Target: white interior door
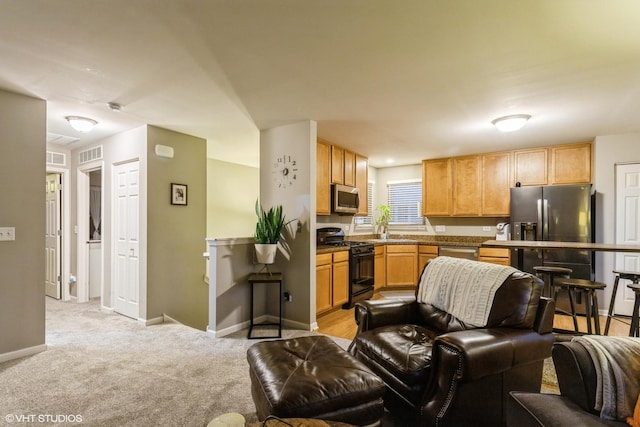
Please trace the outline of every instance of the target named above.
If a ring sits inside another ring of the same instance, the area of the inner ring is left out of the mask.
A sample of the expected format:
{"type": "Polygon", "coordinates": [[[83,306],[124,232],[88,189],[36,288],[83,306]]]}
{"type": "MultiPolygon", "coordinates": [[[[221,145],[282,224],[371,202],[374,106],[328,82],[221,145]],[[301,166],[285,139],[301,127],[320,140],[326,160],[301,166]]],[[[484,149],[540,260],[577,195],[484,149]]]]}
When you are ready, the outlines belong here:
{"type": "Polygon", "coordinates": [[[61,239],[60,190],[60,174],[46,174],[46,212],[45,245],[45,294],[56,299],[61,299],[61,287],[60,266],[61,262],[60,253],[61,239]]]}
{"type": "MultiPolygon", "coordinates": [[[[621,244],[640,245],[640,163],[628,164],[616,165],[616,243],[621,244]]],[[[616,314],[631,315],[633,310],[634,294],[627,286],[629,280],[620,280],[614,308],[616,314]]],[[[617,253],[615,257],[615,269],[619,270],[640,272],[640,253],[617,253]]]]}
{"type": "Polygon", "coordinates": [[[140,286],[139,263],[139,205],[140,201],[139,186],[139,160],[128,163],[113,166],[113,226],[114,240],[113,269],[112,276],[115,299],[114,304],[114,310],[119,313],[137,319],[139,318],[140,286]]]}

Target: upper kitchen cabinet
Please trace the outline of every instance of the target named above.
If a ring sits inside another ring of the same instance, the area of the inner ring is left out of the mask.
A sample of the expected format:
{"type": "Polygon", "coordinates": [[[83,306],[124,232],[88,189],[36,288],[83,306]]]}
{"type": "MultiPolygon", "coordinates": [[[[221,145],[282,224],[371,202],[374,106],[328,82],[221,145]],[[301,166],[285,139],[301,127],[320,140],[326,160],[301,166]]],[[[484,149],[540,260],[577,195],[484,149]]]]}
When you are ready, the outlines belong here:
{"type": "Polygon", "coordinates": [[[586,184],[591,182],[592,150],[592,143],[580,143],[574,144],[550,147],[550,159],[549,182],[551,185],[572,184],[586,184]]]}
{"type": "Polygon", "coordinates": [[[340,147],[331,144],[331,183],[338,184],[344,184],[344,150],[340,147]]]}
{"type": "Polygon", "coordinates": [[[316,211],[318,215],[329,215],[331,212],[331,151],[331,145],[321,141],[317,141],[317,164],[316,187],[316,211]]]}
{"type": "Polygon", "coordinates": [[[480,181],[481,177],[481,165],[480,156],[467,156],[465,157],[457,157],[452,159],[453,187],[452,210],[453,216],[476,216],[481,215],[481,185],[480,181]]]}
{"type": "Polygon", "coordinates": [[[355,153],[344,149],[343,160],[343,181],[344,185],[351,186],[355,186],[356,176],[356,158],[355,153]]]}
{"type": "Polygon", "coordinates": [[[452,187],[451,159],[439,159],[435,160],[423,160],[423,175],[422,179],[423,193],[423,216],[438,216],[451,215],[452,187]]]}
{"type": "Polygon", "coordinates": [[[535,149],[518,150],[513,152],[514,170],[514,182],[520,182],[522,186],[548,185],[548,178],[547,180],[548,173],[547,169],[548,161],[548,148],[537,148],[535,149]]]}
{"type": "Polygon", "coordinates": [[[331,215],[331,184],[342,184],[358,188],[361,202],[357,214],[366,216],[368,212],[368,158],[318,138],[317,145],[316,203],[318,215],[331,215]]]}
{"type": "Polygon", "coordinates": [[[357,154],[355,156],[355,185],[359,191],[360,202],[357,215],[368,216],[368,158],[357,154]]]}
{"type": "Polygon", "coordinates": [[[510,189],[512,181],[511,174],[511,153],[509,152],[485,154],[481,156],[482,169],[481,187],[482,185],[482,215],[489,216],[510,216],[510,189]]]}

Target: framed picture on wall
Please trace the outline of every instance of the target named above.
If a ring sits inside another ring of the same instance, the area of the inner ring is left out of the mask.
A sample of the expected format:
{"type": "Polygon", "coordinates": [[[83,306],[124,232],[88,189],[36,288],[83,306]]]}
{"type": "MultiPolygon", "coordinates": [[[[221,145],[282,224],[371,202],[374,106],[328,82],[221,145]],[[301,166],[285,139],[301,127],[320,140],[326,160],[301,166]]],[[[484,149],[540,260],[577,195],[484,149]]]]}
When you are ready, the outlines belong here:
{"type": "Polygon", "coordinates": [[[174,183],[171,183],[171,205],[187,205],[187,185],[174,183]]]}

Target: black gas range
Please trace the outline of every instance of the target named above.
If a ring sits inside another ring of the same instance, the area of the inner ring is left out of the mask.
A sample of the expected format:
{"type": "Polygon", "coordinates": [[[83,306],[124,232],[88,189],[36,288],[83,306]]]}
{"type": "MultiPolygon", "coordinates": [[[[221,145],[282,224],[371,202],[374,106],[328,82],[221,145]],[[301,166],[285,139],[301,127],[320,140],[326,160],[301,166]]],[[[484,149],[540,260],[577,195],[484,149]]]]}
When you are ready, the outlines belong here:
{"type": "Polygon", "coordinates": [[[353,307],[356,302],[371,298],[374,291],[374,244],[362,241],[345,240],[345,233],[341,228],[333,227],[325,227],[317,230],[317,247],[349,247],[349,301],[342,306],[346,309],[353,307]]]}

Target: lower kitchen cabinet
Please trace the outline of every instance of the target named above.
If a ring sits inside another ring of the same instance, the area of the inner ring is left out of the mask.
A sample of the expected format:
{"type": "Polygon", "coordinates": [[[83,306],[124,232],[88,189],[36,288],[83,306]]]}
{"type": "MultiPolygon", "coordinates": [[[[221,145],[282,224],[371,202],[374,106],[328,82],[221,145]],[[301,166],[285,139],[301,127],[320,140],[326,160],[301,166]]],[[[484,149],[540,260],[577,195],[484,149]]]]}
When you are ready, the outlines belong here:
{"type": "Polygon", "coordinates": [[[332,253],[326,254],[316,254],[316,313],[321,313],[332,308],[332,253]]]}
{"type": "Polygon", "coordinates": [[[486,248],[480,247],[478,254],[478,261],[492,263],[501,265],[510,266],[511,264],[510,253],[510,249],[496,248],[486,248]]]}
{"type": "Polygon", "coordinates": [[[428,261],[437,257],[438,255],[438,246],[432,245],[419,245],[418,263],[418,275],[420,275],[425,266],[428,261]]]}
{"type": "Polygon", "coordinates": [[[386,286],[386,245],[379,245],[375,246],[374,261],[374,291],[377,291],[386,286]]]}
{"type": "Polygon", "coordinates": [[[316,255],[316,313],[320,314],[348,302],[349,296],[349,251],[339,251],[337,252],[316,255]]]}
{"type": "Polygon", "coordinates": [[[416,286],[418,278],[418,244],[410,245],[387,245],[386,250],[386,286],[390,287],[397,286],[399,287],[416,286]]]}
{"type": "Polygon", "coordinates": [[[349,252],[347,251],[333,252],[332,277],[333,281],[332,298],[332,308],[348,302],[349,298],[349,252]]]}

